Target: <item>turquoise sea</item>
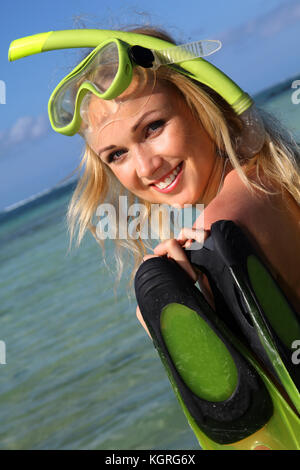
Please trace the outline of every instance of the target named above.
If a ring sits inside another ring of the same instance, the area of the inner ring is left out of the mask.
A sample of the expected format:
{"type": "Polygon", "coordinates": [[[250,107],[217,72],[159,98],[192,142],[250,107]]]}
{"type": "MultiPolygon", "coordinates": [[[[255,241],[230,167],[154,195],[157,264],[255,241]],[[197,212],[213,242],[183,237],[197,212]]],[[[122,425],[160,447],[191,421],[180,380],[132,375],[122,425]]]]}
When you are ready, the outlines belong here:
{"type": "MultiPolygon", "coordinates": [[[[5,357],[0,355],[0,449],[120,449],[200,449],[175,398],[163,367],[151,342],[135,318],[136,303],[133,295],[128,299],[127,281],[131,273],[129,265],[118,288],[114,293],[114,277],[104,265],[101,250],[91,235],[87,234],[81,246],[68,252],[68,236],[65,218],[66,209],[75,183],[70,183],[4,212],[0,214],[0,339],[5,347],[5,357]]],[[[257,95],[257,102],[283,120],[300,140],[300,104],[293,104],[291,98],[294,91],[290,86],[297,76],[257,95]]]]}

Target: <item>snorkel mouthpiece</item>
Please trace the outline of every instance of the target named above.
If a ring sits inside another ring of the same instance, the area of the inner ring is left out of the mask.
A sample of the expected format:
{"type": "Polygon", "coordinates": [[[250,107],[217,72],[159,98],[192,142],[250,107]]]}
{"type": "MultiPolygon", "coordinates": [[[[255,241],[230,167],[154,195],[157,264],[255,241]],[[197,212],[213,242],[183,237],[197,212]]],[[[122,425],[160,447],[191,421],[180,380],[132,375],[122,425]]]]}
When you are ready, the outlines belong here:
{"type": "Polygon", "coordinates": [[[52,35],[52,31],[44,33],[41,33],[14,40],[11,44],[9,48],[8,55],[8,60],[11,62],[27,56],[43,52],[45,43],[46,43],[48,38],[52,35]]]}
{"type": "Polygon", "coordinates": [[[251,158],[257,154],[262,148],[264,144],[266,135],[264,125],[255,105],[253,105],[242,113],[239,117],[241,120],[243,125],[242,129],[240,133],[236,138],[236,143],[235,148],[238,155],[242,157],[247,159],[251,158]]]}

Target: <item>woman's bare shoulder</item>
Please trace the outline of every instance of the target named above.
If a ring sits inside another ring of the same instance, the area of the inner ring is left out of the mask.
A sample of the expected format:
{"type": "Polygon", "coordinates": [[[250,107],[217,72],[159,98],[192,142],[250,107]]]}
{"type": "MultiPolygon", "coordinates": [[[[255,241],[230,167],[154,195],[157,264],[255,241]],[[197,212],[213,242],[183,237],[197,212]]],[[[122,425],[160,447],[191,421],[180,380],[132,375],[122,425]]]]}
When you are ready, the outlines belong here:
{"type": "Polygon", "coordinates": [[[249,190],[233,169],[226,177],[222,191],[206,208],[204,212],[204,229],[209,232],[211,225],[218,220],[231,220],[239,225],[254,243],[258,251],[269,267],[274,276],[279,282],[298,310],[300,306],[300,274],[299,270],[300,258],[300,209],[294,200],[290,196],[279,194],[267,194],[259,190],[249,190]]]}
{"type": "Polygon", "coordinates": [[[204,217],[205,229],[209,230],[211,224],[220,219],[227,219],[232,220],[241,225],[252,233],[256,233],[260,239],[265,234],[270,234],[274,237],[274,230],[284,228],[298,232],[298,237],[300,234],[300,208],[292,198],[271,186],[268,189],[274,193],[272,195],[253,187],[251,189],[246,186],[239,176],[236,170],[232,170],[228,174],[225,179],[223,187],[218,196],[214,198],[204,211],[204,217]]]}
{"type": "Polygon", "coordinates": [[[265,225],[266,220],[264,214],[276,211],[278,208],[273,198],[271,201],[270,196],[258,190],[252,190],[247,187],[234,169],[226,177],[221,191],[218,196],[214,198],[204,211],[204,219],[205,229],[209,230],[211,224],[218,220],[223,219],[231,220],[242,225],[246,228],[250,228],[259,224],[265,225]]]}

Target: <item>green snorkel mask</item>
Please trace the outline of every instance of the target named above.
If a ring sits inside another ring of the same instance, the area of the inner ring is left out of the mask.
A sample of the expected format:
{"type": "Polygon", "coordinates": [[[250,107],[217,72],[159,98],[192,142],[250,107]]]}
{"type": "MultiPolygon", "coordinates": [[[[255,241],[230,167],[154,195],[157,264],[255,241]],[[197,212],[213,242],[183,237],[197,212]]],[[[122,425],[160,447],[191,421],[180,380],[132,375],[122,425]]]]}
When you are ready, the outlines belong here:
{"type": "MultiPolygon", "coordinates": [[[[94,96],[108,102],[115,100],[118,104],[122,102],[122,96],[129,97],[132,88],[134,92],[133,78],[135,73],[140,74],[138,82],[142,81],[144,87],[146,75],[151,91],[155,84],[155,69],[161,66],[175,67],[177,71],[209,87],[219,94],[233,109],[243,123],[243,129],[236,139],[236,150],[240,155],[248,158],[256,154],[264,144],[265,134],[262,122],[254,107],[252,99],[226,75],[217,68],[202,58],[218,50],[221,46],[220,41],[201,41],[181,46],[177,46],[164,40],[141,34],[127,32],[103,30],[68,30],[43,33],[15,40],[11,44],[9,50],[9,60],[12,61],[26,56],[45,51],[69,48],[96,48],[60,82],[51,95],[48,106],[48,111],[51,124],[56,132],[71,136],[81,131],[84,111],[87,96],[94,96]],[[147,70],[143,79],[141,70],[147,70]]],[[[144,106],[145,99],[138,106],[144,106]]]]}

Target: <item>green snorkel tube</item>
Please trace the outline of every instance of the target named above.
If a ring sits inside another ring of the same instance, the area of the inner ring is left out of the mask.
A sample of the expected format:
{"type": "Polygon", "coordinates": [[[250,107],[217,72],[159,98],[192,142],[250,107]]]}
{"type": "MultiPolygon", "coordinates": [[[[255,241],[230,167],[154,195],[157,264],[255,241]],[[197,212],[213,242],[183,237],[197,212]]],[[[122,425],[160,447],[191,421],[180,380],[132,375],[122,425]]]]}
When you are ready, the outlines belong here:
{"type": "MultiPolygon", "coordinates": [[[[240,135],[236,137],[236,149],[239,154],[246,157],[250,157],[256,154],[262,148],[265,138],[264,127],[250,96],[246,93],[231,79],[215,66],[190,51],[181,56],[181,60],[173,60],[181,66],[176,68],[177,71],[209,87],[222,96],[240,118],[243,124],[243,128],[240,135]]],[[[161,60],[161,64],[167,63],[172,68],[172,56],[176,56],[177,51],[181,47],[160,39],[140,34],[127,32],[104,30],[87,29],[81,30],[54,31],[38,34],[15,40],[10,45],[8,57],[11,61],[37,53],[60,49],[73,48],[96,48],[105,41],[112,40],[118,40],[130,46],[138,46],[152,51],[156,57],[169,55],[171,59],[168,63],[161,60]]],[[[88,58],[78,65],[56,88],[50,98],[48,108],[51,125],[55,131],[67,135],[74,135],[80,127],[80,114],[79,109],[84,93],[81,88],[77,98],[72,122],[61,126],[57,125],[53,108],[53,102],[58,91],[75,75],[87,66],[88,58]]],[[[119,83],[124,79],[124,73],[120,74],[119,83]]],[[[83,88],[88,91],[89,86],[85,84],[83,88]]],[[[97,89],[90,90],[97,95],[97,89]]],[[[102,99],[111,99],[102,96],[98,94],[102,99]]],[[[130,60],[126,65],[130,65],[130,60]]]]}
{"type": "MultiPolygon", "coordinates": [[[[13,61],[30,55],[53,50],[72,48],[95,48],[104,41],[108,39],[119,39],[131,45],[135,45],[156,50],[164,50],[167,48],[177,47],[173,44],[160,39],[139,34],[117,31],[86,29],[88,30],[77,30],[53,31],[30,36],[13,41],[10,46],[8,57],[9,61],[13,61]]],[[[253,103],[252,99],[226,75],[214,66],[203,59],[194,59],[181,62],[181,66],[189,76],[208,86],[213,89],[223,97],[232,107],[239,116],[250,107],[253,103]]]]}

